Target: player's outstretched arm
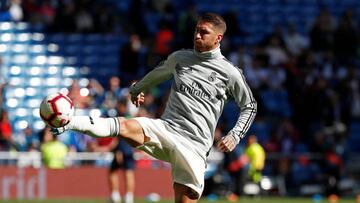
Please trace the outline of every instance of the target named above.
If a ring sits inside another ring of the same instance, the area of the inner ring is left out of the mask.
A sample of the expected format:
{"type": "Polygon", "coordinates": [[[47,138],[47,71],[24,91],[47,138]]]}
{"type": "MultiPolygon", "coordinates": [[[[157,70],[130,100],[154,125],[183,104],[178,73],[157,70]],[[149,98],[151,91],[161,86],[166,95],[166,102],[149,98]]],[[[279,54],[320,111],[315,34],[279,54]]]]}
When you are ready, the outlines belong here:
{"type": "Polygon", "coordinates": [[[140,104],[144,102],[142,101],[143,94],[141,94],[150,88],[155,86],[171,78],[173,73],[175,69],[175,65],[176,61],[174,54],[171,54],[167,59],[167,60],[160,62],[160,64],[151,71],[144,76],[141,80],[137,82],[132,84],[130,88],[131,99],[134,104],[140,104]]]}

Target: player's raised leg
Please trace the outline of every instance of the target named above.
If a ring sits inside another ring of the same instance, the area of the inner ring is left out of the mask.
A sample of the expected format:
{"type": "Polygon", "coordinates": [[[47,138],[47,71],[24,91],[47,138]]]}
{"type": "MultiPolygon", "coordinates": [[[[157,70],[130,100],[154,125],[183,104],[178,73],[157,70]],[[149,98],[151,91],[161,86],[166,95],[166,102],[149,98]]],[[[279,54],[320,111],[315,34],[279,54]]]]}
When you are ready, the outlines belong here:
{"type": "Polygon", "coordinates": [[[143,145],[147,138],[144,134],[141,125],[134,119],[126,119],[122,117],[114,117],[108,118],[85,116],[74,116],[71,120],[69,124],[61,128],[52,129],[54,134],[59,134],[67,130],[72,130],[86,134],[96,138],[103,137],[111,137],[120,136],[128,142],[131,146],[136,147],[143,145]]]}
{"type": "MultiPolygon", "coordinates": [[[[121,117],[114,117],[108,118],[85,116],[73,116],[70,121],[66,126],[59,128],[53,129],[53,134],[59,134],[67,130],[73,130],[89,135],[93,137],[111,137],[120,136],[128,142],[131,146],[136,147],[143,145],[148,137],[146,137],[140,124],[134,119],[128,119],[121,117]]],[[[131,101],[138,107],[144,103],[144,94],[145,93],[141,92],[137,95],[132,95],[131,101]]]]}

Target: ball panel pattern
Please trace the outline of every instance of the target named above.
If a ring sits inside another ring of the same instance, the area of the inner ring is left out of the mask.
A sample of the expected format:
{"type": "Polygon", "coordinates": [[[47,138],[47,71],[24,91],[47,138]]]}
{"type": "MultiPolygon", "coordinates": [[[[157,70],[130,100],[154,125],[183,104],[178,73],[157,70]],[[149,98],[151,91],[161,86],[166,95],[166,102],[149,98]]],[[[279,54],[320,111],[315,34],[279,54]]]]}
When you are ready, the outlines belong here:
{"type": "Polygon", "coordinates": [[[42,102],[40,106],[40,116],[44,122],[48,125],[52,127],[61,127],[69,123],[71,118],[74,113],[74,107],[73,103],[70,98],[60,93],[55,93],[57,94],[52,94],[47,96],[42,102]]]}

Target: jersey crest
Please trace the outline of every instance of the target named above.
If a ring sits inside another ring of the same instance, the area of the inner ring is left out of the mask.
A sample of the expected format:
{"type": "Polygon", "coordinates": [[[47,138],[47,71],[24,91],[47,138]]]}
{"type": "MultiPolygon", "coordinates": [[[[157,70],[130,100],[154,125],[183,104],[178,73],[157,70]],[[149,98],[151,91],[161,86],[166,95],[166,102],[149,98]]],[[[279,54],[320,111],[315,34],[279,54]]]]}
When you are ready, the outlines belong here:
{"type": "Polygon", "coordinates": [[[212,72],[208,78],[208,79],[210,82],[214,82],[217,78],[216,72],[212,72]]]}

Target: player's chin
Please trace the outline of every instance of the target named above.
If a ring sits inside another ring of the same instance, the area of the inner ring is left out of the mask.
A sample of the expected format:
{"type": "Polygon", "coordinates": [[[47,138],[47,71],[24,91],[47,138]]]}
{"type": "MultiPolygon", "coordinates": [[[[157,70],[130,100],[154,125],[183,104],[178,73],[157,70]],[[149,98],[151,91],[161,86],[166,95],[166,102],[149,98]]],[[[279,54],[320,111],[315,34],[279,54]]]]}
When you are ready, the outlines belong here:
{"type": "Polygon", "coordinates": [[[203,50],[203,46],[204,47],[202,43],[198,41],[195,41],[194,43],[194,47],[196,51],[200,51],[203,50]]]}

